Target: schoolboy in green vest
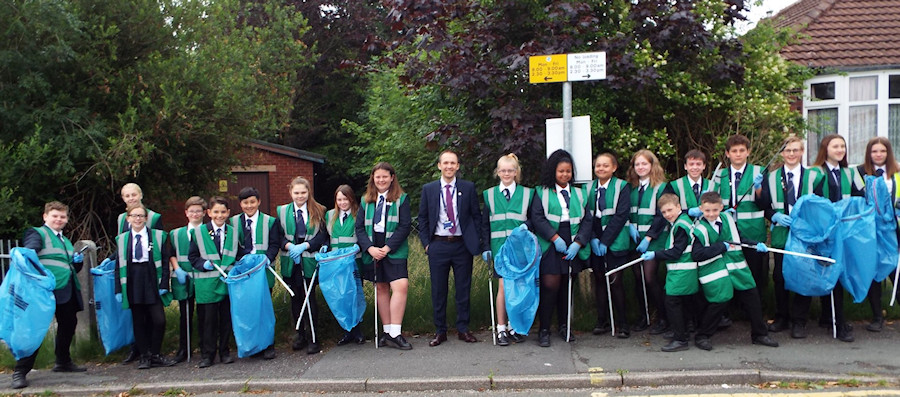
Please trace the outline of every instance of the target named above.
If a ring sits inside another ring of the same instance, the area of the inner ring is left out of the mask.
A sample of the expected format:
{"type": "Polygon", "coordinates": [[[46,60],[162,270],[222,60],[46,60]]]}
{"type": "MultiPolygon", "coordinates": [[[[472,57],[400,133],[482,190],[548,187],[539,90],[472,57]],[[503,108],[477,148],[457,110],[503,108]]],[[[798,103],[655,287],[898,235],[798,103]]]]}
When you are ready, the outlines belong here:
{"type": "MultiPolygon", "coordinates": [[[[814,186],[822,180],[822,175],[800,165],[804,155],[804,143],[802,139],[794,135],[786,139],[781,154],[784,164],[776,170],[768,174],[762,186],[762,190],[759,201],[760,206],[765,209],[765,216],[772,222],[771,235],[771,246],[784,250],[792,221],[791,212],[795,203],[801,196],[813,193],[814,186]]],[[[779,332],[790,328],[791,324],[790,305],[790,293],[786,290],[783,272],[783,254],[775,253],[773,275],[775,304],[776,308],[774,322],[768,325],[769,332],[779,332]]]]}
{"type": "Polygon", "coordinates": [[[220,279],[221,275],[213,265],[213,263],[227,273],[245,253],[239,243],[236,230],[227,222],[230,215],[229,203],[224,197],[214,196],[210,198],[207,214],[212,221],[194,229],[193,238],[190,242],[188,259],[196,273],[194,278],[195,294],[200,321],[201,345],[202,359],[198,367],[205,368],[213,365],[217,351],[222,363],[229,364],[235,362],[230,353],[229,343],[232,327],[229,296],[226,284],[220,279]]]}
{"type": "Polygon", "coordinates": [[[161,230],[152,230],[146,227],[148,210],[141,204],[132,204],[126,210],[130,229],[116,237],[117,250],[116,273],[120,280],[115,286],[116,300],[121,303],[123,309],[131,309],[132,320],[135,340],[133,345],[140,355],[138,369],[148,369],[152,367],[166,367],[174,365],[174,361],[160,354],[166,323],[164,307],[171,303],[169,261],[172,256],[171,248],[167,242],[167,234],[161,230]]]}
{"type": "MultiPolygon", "coordinates": [[[[715,189],[721,196],[724,208],[736,218],[737,226],[742,236],[748,239],[760,242],[767,240],[765,213],[757,204],[757,195],[762,186],[764,169],[758,165],[748,164],[747,159],[751,153],[749,140],[745,135],[737,134],[728,138],[725,143],[726,155],[731,165],[720,172],[715,189]]],[[[764,290],[768,283],[769,265],[768,254],[760,252],[750,248],[744,248],[743,253],[757,286],[764,290]]]]}
{"type": "MultiPolygon", "coordinates": [[[[258,190],[252,187],[245,187],[238,193],[242,214],[233,216],[230,220],[242,247],[246,249],[248,254],[264,254],[269,261],[269,266],[274,268],[280,247],[281,238],[283,230],[279,221],[275,218],[259,211],[260,199],[258,190]]],[[[256,355],[268,360],[275,359],[275,355],[274,344],[256,355]]],[[[275,280],[273,275],[270,271],[266,273],[270,290],[274,287],[275,280]]]]}
{"type": "Polygon", "coordinates": [[[703,192],[711,190],[711,181],[701,176],[706,169],[706,155],[700,150],[694,149],[689,151],[685,155],[685,161],[684,168],[688,175],[668,183],[666,192],[675,194],[679,199],[680,205],[682,212],[687,214],[692,218],[698,218],[703,215],[699,208],[700,202],[700,196],[703,192]]]}
{"type": "MultiPolygon", "coordinates": [[[[29,228],[24,232],[22,247],[35,251],[40,262],[51,272],[57,281],[53,292],[56,300],[55,316],[57,323],[55,350],[56,362],[52,370],[54,372],[83,372],[87,369],[75,365],[71,358],[70,349],[77,323],[77,312],[83,310],[80,286],[75,275],[83,267],[83,258],[81,254],[74,251],[71,241],[61,234],[68,221],[69,206],[57,201],[46,203],[43,212],[44,226],[29,228]]],[[[18,389],[29,386],[25,376],[32,370],[39,348],[32,355],[16,361],[12,378],[11,388],[18,389]]]]}
{"type": "Polygon", "coordinates": [[[723,206],[721,196],[716,192],[707,192],[701,195],[701,210],[704,214],[693,231],[694,241],[691,248],[691,258],[698,263],[698,273],[701,286],[709,304],[704,313],[695,341],[696,346],[704,350],[712,350],[710,338],[718,327],[719,320],[727,307],[727,303],[732,297],[737,298],[750,320],[751,326],[751,340],[753,344],[759,344],[771,347],[777,347],[778,343],[768,336],[766,324],[763,318],[760,299],[755,282],[749,270],[739,244],[755,245],[758,252],[768,252],[764,243],[743,238],[738,232],[737,224],[730,214],[722,211],[723,206]]]}
{"type": "Polygon", "coordinates": [[[194,234],[194,229],[201,225],[208,205],[205,200],[198,196],[194,196],[185,201],[185,215],[188,220],[188,225],[174,229],[169,234],[169,240],[173,246],[174,254],[169,261],[171,273],[175,275],[176,281],[171,283],[173,298],[179,301],[180,318],[179,323],[179,348],[174,359],[177,364],[187,359],[187,354],[191,349],[188,332],[190,328],[188,322],[193,318],[195,305],[194,282],[195,272],[188,259],[190,244],[194,234]]]}
{"type": "Polygon", "coordinates": [[[687,214],[682,213],[679,196],[671,193],[665,193],[658,199],[658,207],[664,219],[668,222],[665,249],[656,251],[648,251],[640,256],[645,260],[656,260],[664,262],[667,270],[665,284],[665,303],[669,324],[673,331],[674,338],[670,343],[660,349],[665,352],[674,352],[688,349],[688,335],[684,313],[685,307],[693,307],[691,300],[699,290],[697,263],[691,258],[691,240],[692,226],[690,218],[687,214]]]}

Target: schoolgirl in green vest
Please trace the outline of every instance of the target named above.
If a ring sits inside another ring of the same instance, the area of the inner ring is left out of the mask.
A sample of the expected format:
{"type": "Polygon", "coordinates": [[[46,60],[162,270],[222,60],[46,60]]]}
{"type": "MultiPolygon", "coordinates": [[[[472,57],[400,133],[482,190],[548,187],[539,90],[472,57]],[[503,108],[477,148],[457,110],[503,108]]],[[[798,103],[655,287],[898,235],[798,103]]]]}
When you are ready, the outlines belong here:
{"type": "Polygon", "coordinates": [[[378,302],[375,308],[381,321],[383,330],[375,342],[380,346],[389,346],[403,350],[408,350],[413,348],[400,332],[405,311],[409,286],[407,262],[408,256],[408,238],[411,228],[410,202],[407,195],[400,186],[395,170],[392,165],[386,162],[379,162],[373,168],[368,180],[366,192],[361,201],[356,220],[356,232],[357,242],[363,254],[362,258],[364,266],[374,266],[373,279],[378,302]]]}
{"type": "MultiPolygon", "coordinates": [[[[895,159],[890,141],[884,137],[875,137],[868,142],[866,149],[867,154],[863,164],[857,166],[857,172],[864,177],[870,175],[883,177],[894,201],[892,208],[896,208],[900,201],[900,169],[895,159]]],[[[868,293],[869,304],[873,314],[872,321],[865,328],[871,332],[879,332],[883,329],[884,321],[882,307],[882,285],[883,281],[873,280],[868,293]]],[[[898,239],[896,232],[893,236],[880,236],[883,238],[898,239]]],[[[888,277],[893,283],[894,278],[893,274],[888,277]]]]}
{"type": "Polygon", "coordinates": [[[187,360],[187,354],[192,348],[189,343],[190,338],[188,334],[189,324],[194,315],[195,300],[194,295],[194,282],[195,272],[188,259],[189,251],[194,229],[201,226],[207,206],[207,201],[198,196],[194,196],[185,201],[185,215],[188,221],[188,225],[169,231],[169,240],[173,248],[173,255],[169,261],[171,273],[175,274],[176,281],[171,282],[173,298],[179,301],[180,318],[179,323],[179,347],[174,358],[175,363],[179,363],[187,360]]]}
{"type": "Polygon", "coordinates": [[[327,231],[324,225],[325,208],[314,199],[311,184],[305,177],[295,177],[289,186],[292,202],[276,208],[278,220],[284,226],[284,233],[280,243],[283,251],[280,262],[282,276],[296,294],[291,299],[292,325],[297,323],[306,294],[309,294],[308,310],[311,315],[311,323],[308,314],[303,314],[307,318],[300,322],[300,326],[292,340],[292,349],[296,351],[306,347],[308,354],[315,354],[321,351],[318,339],[313,343],[311,336],[317,322],[319,313],[315,291],[316,284],[311,281],[317,265],[315,255],[328,241],[327,231]],[[311,326],[307,336],[307,324],[311,326]]]}
{"type": "Polygon", "coordinates": [[[169,262],[172,256],[171,248],[167,240],[168,234],[161,230],[146,228],[148,211],[141,203],[130,205],[126,210],[130,230],[116,236],[117,250],[116,273],[119,277],[119,281],[116,285],[116,300],[121,302],[123,309],[131,309],[135,341],[134,346],[140,355],[138,369],[148,369],[152,367],[166,367],[174,365],[174,361],[160,354],[166,323],[164,307],[171,303],[169,262]]]}
{"type": "MultiPolygon", "coordinates": [[[[83,372],[87,369],[75,365],[71,358],[70,349],[77,324],[77,312],[83,310],[80,286],[75,275],[83,266],[83,255],[74,251],[71,241],[62,234],[68,220],[69,209],[67,205],[57,201],[45,203],[43,214],[44,226],[25,229],[22,246],[35,252],[41,264],[49,270],[56,280],[56,284],[53,293],[56,301],[55,314],[57,325],[55,343],[56,362],[52,372],[83,372]]],[[[16,361],[12,376],[11,388],[18,389],[27,387],[29,383],[26,377],[33,367],[40,348],[31,355],[16,361]]]]}
{"type": "MultiPolygon", "coordinates": [[[[605,276],[605,272],[616,268],[626,263],[631,253],[631,242],[627,226],[630,218],[631,202],[631,187],[627,182],[614,176],[619,164],[613,153],[601,153],[594,160],[594,174],[596,178],[591,184],[587,201],[592,207],[592,238],[590,243],[592,252],[591,261],[593,285],[597,310],[597,323],[592,334],[599,335],[610,332],[608,291],[605,276]]],[[[615,312],[617,337],[626,339],[631,335],[628,327],[623,273],[619,272],[610,276],[610,288],[615,312]]]]}
{"type": "Polygon", "coordinates": [[[245,253],[239,243],[236,230],[227,222],[230,215],[230,207],[226,198],[219,196],[210,197],[207,213],[211,221],[193,229],[194,234],[190,242],[188,259],[195,271],[194,279],[195,295],[199,317],[203,320],[200,325],[202,359],[199,365],[200,369],[213,365],[217,352],[222,363],[229,364],[235,362],[230,353],[229,344],[232,328],[228,290],[214,264],[227,274],[233,266],[245,253]]]}
{"type": "MultiPolygon", "coordinates": [[[[497,253],[511,232],[520,225],[528,222],[528,214],[534,190],[520,185],[520,165],[516,155],[511,153],[498,158],[495,174],[500,180],[500,184],[483,192],[484,203],[482,227],[482,236],[490,236],[482,241],[483,249],[482,257],[485,263],[492,264],[491,260],[497,253]]],[[[508,322],[504,289],[504,280],[494,271],[493,276],[499,278],[498,294],[496,298],[497,318],[497,345],[506,347],[511,341],[516,343],[524,341],[524,337],[508,327],[508,322]]]]}
{"type": "Polygon", "coordinates": [[[551,154],[544,165],[541,175],[541,186],[537,188],[531,207],[531,218],[542,252],[540,268],[541,278],[539,312],[539,346],[550,347],[550,327],[553,314],[556,313],[559,335],[565,340],[567,335],[568,297],[568,275],[579,272],[590,255],[589,243],[592,236],[592,205],[587,202],[587,195],[583,189],[570,184],[574,177],[574,167],[571,154],[563,150],[557,150],[551,154]]]}
{"type": "MultiPolygon", "coordinates": [[[[716,191],[722,196],[724,208],[736,218],[738,229],[743,237],[748,239],[762,242],[767,240],[765,213],[757,204],[757,197],[762,186],[764,168],[756,165],[749,164],[747,160],[751,153],[749,140],[745,135],[737,134],[728,138],[725,143],[726,155],[731,165],[722,170],[715,180],[718,184],[716,191]]],[[[761,253],[749,248],[744,248],[743,253],[754,278],[755,283],[762,289],[767,289],[769,275],[769,258],[767,253],[761,253]]]]}
{"type": "Polygon", "coordinates": [[[723,206],[721,196],[716,192],[711,191],[701,195],[701,209],[703,216],[694,229],[694,240],[691,250],[691,259],[698,262],[698,273],[700,285],[709,304],[704,311],[695,342],[698,347],[704,350],[712,350],[710,338],[718,327],[719,321],[732,297],[737,299],[749,318],[751,326],[751,343],[777,348],[778,343],[768,336],[768,331],[762,314],[761,301],[755,282],[747,266],[740,244],[755,245],[755,251],[767,252],[768,248],[764,243],[745,238],[739,235],[736,221],[730,214],[722,211],[723,206]]]}
{"type": "MultiPolygon", "coordinates": [[[[349,247],[357,243],[355,224],[359,207],[353,190],[349,185],[343,184],[336,189],[334,196],[335,207],[327,211],[325,217],[325,223],[329,237],[329,244],[332,250],[349,247]]],[[[364,344],[365,340],[360,323],[351,329],[346,331],[344,335],[337,343],[340,347],[353,342],[357,344],[364,344]]],[[[361,254],[357,254],[357,268],[358,280],[361,286],[362,279],[372,280],[373,267],[371,265],[363,267],[361,254]]]]}
{"type": "MultiPolygon", "coordinates": [[[[763,183],[758,205],[764,209],[766,218],[772,222],[771,233],[771,246],[782,250],[785,246],[792,221],[791,214],[794,204],[801,196],[813,193],[813,189],[821,178],[822,174],[817,172],[812,172],[801,164],[804,154],[804,143],[802,139],[793,135],[785,140],[781,154],[784,161],[780,167],[767,175],[763,183]]],[[[773,274],[775,306],[776,306],[774,322],[768,325],[769,332],[779,332],[790,328],[790,293],[786,290],[783,272],[783,254],[775,253],[773,274]]]]}
{"type": "Polygon", "coordinates": [[[680,178],[667,184],[666,192],[675,194],[679,198],[680,206],[683,212],[695,219],[701,217],[702,213],[699,208],[700,202],[699,198],[702,193],[712,189],[711,181],[703,177],[703,173],[706,169],[706,155],[700,150],[695,149],[688,151],[685,155],[685,161],[684,168],[687,174],[680,178]]]}
{"type": "Polygon", "coordinates": [[[691,300],[699,289],[697,263],[691,258],[691,234],[693,228],[690,217],[682,212],[679,197],[671,192],[662,195],[658,201],[658,207],[662,215],[667,222],[666,249],[655,251],[648,251],[641,255],[641,259],[664,261],[667,270],[665,286],[666,290],[665,304],[669,323],[673,331],[674,338],[670,343],[660,349],[665,352],[688,350],[688,335],[684,313],[684,309],[693,307],[691,300]]]}
{"type": "MultiPolygon", "coordinates": [[[[650,150],[640,149],[631,158],[631,167],[628,172],[628,180],[632,188],[631,197],[630,231],[633,239],[637,231],[636,248],[637,253],[643,253],[649,250],[653,251],[665,248],[665,240],[659,238],[666,224],[658,209],[657,201],[666,189],[665,175],[657,157],[650,150]]],[[[635,296],[640,308],[640,320],[634,330],[639,332],[649,327],[645,313],[651,310],[644,305],[644,287],[645,285],[648,302],[654,306],[657,312],[657,322],[651,329],[650,334],[662,334],[669,329],[665,311],[663,289],[657,280],[658,264],[656,260],[644,260],[640,267],[634,265],[631,269],[636,280],[641,280],[643,272],[643,283],[636,281],[635,296]]]]}
{"type": "MultiPolygon", "coordinates": [[[[835,202],[845,198],[864,195],[864,183],[860,175],[854,167],[849,167],[846,157],[847,152],[845,139],[837,134],[823,136],[815,161],[810,169],[823,175],[820,182],[814,189],[814,193],[835,202]]],[[[850,342],[854,340],[852,326],[846,323],[843,310],[844,298],[844,289],[839,280],[832,291],[834,298],[834,316],[838,339],[845,342],[850,342]]],[[[794,301],[794,310],[792,310],[792,337],[802,338],[806,336],[805,324],[811,298],[796,294],[794,301]]],[[[832,323],[832,317],[830,296],[825,296],[820,299],[823,308],[819,323],[826,326],[832,323]]]]}
{"type": "MultiPolygon", "coordinates": [[[[243,213],[231,217],[230,221],[232,226],[237,232],[237,237],[247,254],[264,254],[269,261],[270,270],[275,268],[281,246],[283,231],[280,220],[259,211],[260,202],[260,192],[254,187],[243,187],[237,196],[243,213]]],[[[274,343],[255,356],[268,360],[276,357],[274,343]]],[[[275,283],[275,276],[271,270],[266,272],[270,292],[273,288],[275,283]]]]}

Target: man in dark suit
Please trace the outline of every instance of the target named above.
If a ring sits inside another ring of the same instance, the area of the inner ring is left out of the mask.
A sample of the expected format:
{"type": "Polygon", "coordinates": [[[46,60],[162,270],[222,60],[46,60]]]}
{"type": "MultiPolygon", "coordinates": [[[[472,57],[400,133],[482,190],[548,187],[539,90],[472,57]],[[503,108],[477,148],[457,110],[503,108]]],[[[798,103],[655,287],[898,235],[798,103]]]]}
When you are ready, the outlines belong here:
{"type": "Polygon", "coordinates": [[[458,155],[454,151],[446,150],[440,154],[437,165],[441,172],[441,178],[437,181],[431,182],[423,186],[418,217],[420,239],[428,256],[432,288],[432,298],[436,336],[429,344],[435,347],[447,340],[447,331],[446,312],[449,277],[449,270],[453,270],[455,280],[457,316],[456,326],[459,339],[469,343],[478,342],[468,328],[470,291],[473,262],[473,257],[481,252],[480,247],[481,233],[478,222],[481,216],[476,189],[474,183],[456,178],[459,167],[458,155]]]}

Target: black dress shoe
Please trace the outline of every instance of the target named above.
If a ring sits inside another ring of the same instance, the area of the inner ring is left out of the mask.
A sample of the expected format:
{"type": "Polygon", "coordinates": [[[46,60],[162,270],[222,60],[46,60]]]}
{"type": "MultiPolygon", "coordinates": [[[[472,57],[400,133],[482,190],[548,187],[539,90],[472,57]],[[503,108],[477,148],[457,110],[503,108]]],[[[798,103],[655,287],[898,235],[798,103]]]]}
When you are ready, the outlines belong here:
{"type": "Polygon", "coordinates": [[[550,338],[550,330],[548,329],[542,329],[539,331],[538,340],[539,346],[544,347],[548,347],[551,345],[550,338]]]}
{"type": "MultiPolygon", "coordinates": [[[[429,346],[434,347],[438,346],[442,343],[447,341],[447,334],[445,333],[437,333],[434,338],[429,342],[429,346]]],[[[388,338],[390,338],[389,335],[388,338]]]]}
{"type": "Polygon", "coordinates": [[[360,335],[359,335],[354,338],[355,343],[359,345],[362,345],[366,343],[366,340],[364,336],[360,335]]]}
{"type": "Polygon", "coordinates": [[[866,330],[872,332],[880,332],[883,330],[884,320],[883,318],[875,318],[871,323],[866,326],[866,330]]]}
{"type": "Polygon", "coordinates": [[[209,358],[203,358],[199,364],[198,367],[201,368],[206,368],[211,366],[215,363],[213,363],[213,359],[209,358]]]}
{"type": "MultiPolygon", "coordinates": [[[[387,341],[390,337],[388,333],[384,332],[382,332],[379,336],[376,342],[377,343],[377,347],[384,347],[387,345],[387,341]]],[[[445,339],[443,340],[446,340],[446,336],[445,339]]]]}
{"type": "Polygon", "coordinates": [[[699,339],[695,340],[695,345],[699,348],[703,350],[710,351],[713,349],[712,345],[709,339],[707,338],[701,338],[703,339],[699,339]]]}
{"type": "Polygon", "coordinates": [[[616,337],[620,339],[626,339],[630,337],[630,331],[628,327],[622,326],[624,327],[616,327],[616,337]]]}
{"type": "Polygon", "coordinates": [[[319,343],[313,342],[308,344],[306,352],[309,355],[315,354],[319,353],[321,350],[319,343]]]}
{"type": "Polygon", "coordinates": [[[752,338],[752,344],[757,344],[766,346],[771,347],[777,347],[779,346],[778,342],[773,339],[767,335],[762,335],[764,336],[759,336],[752,338]]]}
{"type": "Polygon", "coordinates": [[[176,353],[176,354],[173,360],[176,363],[180,363],[186,361],[187,356],[186,355],[186,351],[184,350],[179,349],[176,353]]]}
{"type": "Polygon", "coordinates": [[[661,351],[666,352],[674,352],[687,350],[689,349],[689,345],[687,341],[682,341],[672,340],[666,345],[661,348],[661,351]]]}
{"type": "Polygon", "coordinates": [[[502,346],[507,346],[511,343],[510,342],[507,331],[499,331],[497,337],[497,345],[502,346]]]}
{"type": "Polygon", "coordinates": [[[641,332],[649,328],[649,324],[647,322],[645,317],[642,317],[642,318],[639,323],[635,326],[631,328],[631,331],[637,332],[641,332]]]}
{"type": "Polygon", "coordinates": [[[122,360],[122,364],[128,364],[137,360],[141,357],[140,356],[135,350],[130,350],[123,361],[122,360]]]}
{"type": "Polygon", "coordinates": [[[155,354],[150,357],[150,363],[152,367],[170,367],[175,365],[176,363],[175,361],[159,354],[155,354]]]}
{"type": "MultiPolygon", "coordinates": [[[[564,325],[559,327],[559,335],[561,339],[566,340],[567,340],[567,334],[568,328],[564,325]]],[[[568,335],[568,342],[573,342],[575,341],[575,337],[574,333],[568,335]]]]}
{"type": "Polygon", "coordinates": [[[397,349],[404,350],[412,350],[412,345],[404,338],[402,334],[395,337],[389,337],[388,344],[397,349]]]}
{"type": "Polygon", "coordinates": [[[722,317],[721,317],[717,326],[718,329],[721,330],[729,328],[732,324],[732,320],[728,317],[724,316],[722,317]]]}
{"type": "Polygon", "coordinates": [[[274,345],[272,345],[265,349],[262,354],[262,358],[266,360],[271,360],[275,358],[276,356],[274,345]]]}
{"type": "Polygon", "coordinates": [[[308,343],[305,337],[298,333],[293,336],[292,341],[292,350],[297,351],[298,351],[306,347],[307,343],[308,343]]]}
{"type": "Polygon", "coordinates": [[[76,366],[72,361],[62,364],[56,363],[52,369],[53,372],[85,372],[87,369],[83,367],[76,366]]]}
{"type": "Polygon", "coordinates": [[[847,342],[853,342],[855,339],[853,335],[853,330],[851,325],[846,323],[838,327],[837,337],[840,341],[847,342]]]}
{"type": "Polygon", "coordinates": [[[593,335],[600,335],[608,333],[612,332],[611,331],[611,326],[607,323],[603,323],[605,324],[599,324],[594,327],[592,331],[593,335]]]}
{"type": "Polygon", "coordinates": [[[795,339],[802,339],[807,337],[807,332],[806,325],[802,324],[794,323],[791,327],[791,337],[795,339]]]}
{"type": "Polygon", "coordinates": [[[19,389],[27,387],[29,384],[26,378],[26,373],[22,372],[13,372],[12,377],[12,382],[10,387],[13,389],[19,389]]]}
{"type": "Polygon", "coordinates": [[[152,367],[151,360],[149,356],[142,356],[139,360],[138,364],[137,369],[141,370],[142,369],[149,369],[152,367]]]}
{"type": "Polygon", "coordinates": [[[515,343],[520,343],[525,341],[527,337],[523,335],[518,333],[508,333],[510,341],[514,342],[515,343]]]}
{"type": "Polygon", "coordinates": [[[228,353],[224,353],[226,354],[220,354],[220,361],[224,364],[231,364],[235,362],[234,358],[228,353]]]}
{"type": "Polygon", "coordinates": [[[768,325],[768,332],[772,332],[777,333],[786,330],[790,328],[790,324],[788,320],[782,319],[777,319],[772,323],[768,325]]]}
{"type": "Polygon", "coordinates": [[[338,346],[343,346],[355,341],[356,338],[352,334],[351,332],[346,332],[344,335],[337,343],[338,346]]]}
{"type": "Polygon", "coordinates": [[[665,320],[660,320],[650,329],[649,334],[652,335],[657,335],[665,333],[669,329],[669,325],[667,321],[665,320]]]}
{"type": "Polygon", "coordinates": [[[471,331],[465,331],[467,332],[458,333],[458,339],[463,341],[467,343],[474,343],[479,341],[477,339],[471,331]]]}

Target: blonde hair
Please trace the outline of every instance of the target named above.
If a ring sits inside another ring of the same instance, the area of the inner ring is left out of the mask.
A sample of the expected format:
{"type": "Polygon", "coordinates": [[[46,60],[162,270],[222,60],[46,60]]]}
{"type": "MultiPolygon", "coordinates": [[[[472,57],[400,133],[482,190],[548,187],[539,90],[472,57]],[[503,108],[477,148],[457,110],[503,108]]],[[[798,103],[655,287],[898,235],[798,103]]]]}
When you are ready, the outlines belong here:
{"type": "Polygon", "coordinates": [[[289,189],[291,189],[297,185],[303,185],[308,189],[307,209],[309,216],[308,222],[310,227],[315,228],[320,224],[324,224],[325,207],[317,202],[314,197],[311,183],[306,178],[299,176],[293,179],[289,185],[289,189]]]}
{"type": "Polygon", "coordinates": [[[517,156],[513,153],[510,153],[500,157],[497,161],[497,165],[493,173],[499,178],[499,171],[501,162],[513,164],[516,172],[515,181],[517,184],[520,183],[521,177],[521,168],[520,163],[517,156]]]}
{"type": "Polygon", "coordinates": [[[128,183],[124,185],[123,185],[121,189],[120,188],[120,193],[126,189],[132,189],[136,190],[141,197],[143,197],[143,194],[142,189],[138,184],[134,183],[128,183]]]}
{"type": "Polygon", "coordinates": [[[627,177],[628,181],[631,185],[637,187],[640,183],[640,178],[634,170],[634,163],[638,157],[643,157],[651,163],[651,167],[649,175],[649,184],[651,187],[655,187],[665,182],[665,174],[656,155],[647,149],[640,149],[632,157],[630,162],[631,166],[628,171],[627,177]]]}

